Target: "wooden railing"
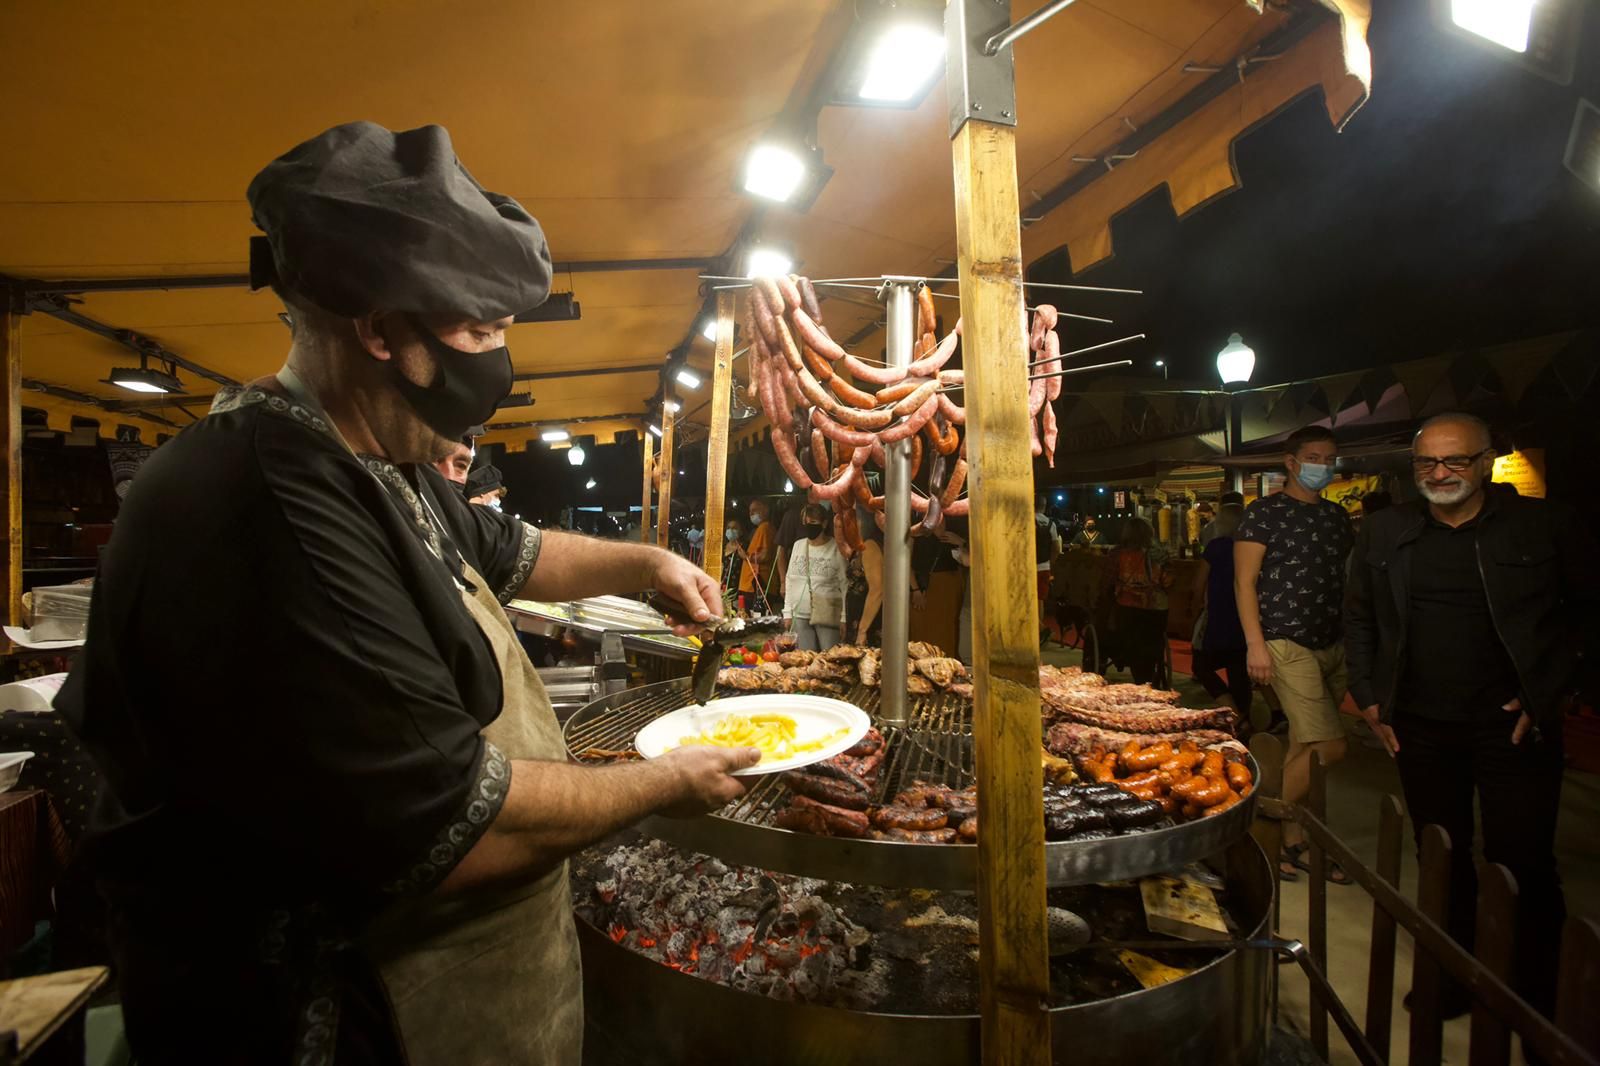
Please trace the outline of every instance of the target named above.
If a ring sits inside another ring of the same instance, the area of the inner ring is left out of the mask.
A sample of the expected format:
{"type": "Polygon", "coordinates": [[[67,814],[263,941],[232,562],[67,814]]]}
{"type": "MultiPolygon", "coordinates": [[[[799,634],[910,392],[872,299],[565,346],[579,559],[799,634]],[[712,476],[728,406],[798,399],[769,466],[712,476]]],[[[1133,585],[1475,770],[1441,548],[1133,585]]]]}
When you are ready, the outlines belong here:
{"type": "Polygon", "coordinates": [[[1371,869],[1326,825],[1326,768],[1319,755],[1313,755],[1310,792],[1304,804],[1288,805],[1274,799],[1281,784],[1283,748],[1276,739],[1262,734],[1250,742],[1261,769],[1261,799],[1255,836],[1271,857],[1280,854],[1283,820],[1294,820],[1304,829],[1309,845],[1308,933],[1303,953],[1288,943],[1280,953],[1297,957],[1311,984],[1310,1042],[1322,1060],[1328,1057],[1330,1016],[1357,1059],[1367,1066],[1388,1064],[1392,1045],[1396,929],[1404,928],[1415,938],[1407,1056],[1411,1066],[1433,1066],[1443,1061],[1441,997],[1447,978],[1462,987],[1472,998],[1469,1066],[1505,1066],[1514,1034],[1552,1066],[1600,1066],[1600,925],[1590,919],[1569,918],[1563,931],[1554,1020],[1548,1019],[1508,986],[1516,932],[1517,885],[1505,866],[1487,863],[1481,870],[1476,915],[1476,957],[1451,938],[1444,928],[1449,904],[1452,841],[1442,828],[1433,824],[1422,829],[1417,902],[1410,902],[1399,891],[1402,850],[1405,844],[1403,807],[1394,795],[1380,800],[1378,853],[1371,869]],[[1358,1024],[1327,978],[1327,863],[1335,862],[1373,898],[1364,1028],[1358,1024]]]}

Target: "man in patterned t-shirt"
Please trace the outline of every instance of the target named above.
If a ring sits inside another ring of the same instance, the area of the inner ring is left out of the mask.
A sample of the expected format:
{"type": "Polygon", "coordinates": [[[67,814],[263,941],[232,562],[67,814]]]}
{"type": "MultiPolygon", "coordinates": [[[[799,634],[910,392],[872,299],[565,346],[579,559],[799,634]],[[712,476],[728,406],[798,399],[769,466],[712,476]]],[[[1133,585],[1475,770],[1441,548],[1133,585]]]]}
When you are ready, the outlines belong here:
{"type": "MultiPolygon", "coordinates": [[[[1341,627],[1346,558],[1354,542],[1350,522],[1343,508],[1319,494],[1331,479],[1338,447],[1330,429],[1314,426],[1295,431],[1286,441],[1285,460],[1288,478],[1284,491],[1251,504],[1235,537],[1235,591],[1240,622],[1246,638],[1248,669],[1253,682],[1271,685],[1290,725],[1290,742],[1284,769],[1283,799],[1299,802],[1309,792],[1311,755],[1319,750],[1328,764],[1341,760],[1346,752],[1345,732],[1337,709],[1348,687],[1341,627]]],[[[1297,880],[1296,868],[1306,868],[1304,834],[1292,823],[1287,823],[1279,874],[1286,880],[1297,880]]],[[[1346,884],[1344,872],[1330,864],[1330,880],[1346,884]]]]}

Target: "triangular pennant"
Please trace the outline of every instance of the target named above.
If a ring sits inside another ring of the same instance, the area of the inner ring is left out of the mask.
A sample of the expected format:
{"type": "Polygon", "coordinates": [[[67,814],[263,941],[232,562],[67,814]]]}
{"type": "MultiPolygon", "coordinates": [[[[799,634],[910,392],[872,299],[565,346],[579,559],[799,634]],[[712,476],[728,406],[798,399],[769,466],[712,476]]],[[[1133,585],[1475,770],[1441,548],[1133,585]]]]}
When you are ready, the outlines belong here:
{"type": "Polygon", "coordinates": [[[1489,357],[1489,361],[1500,383],[1503,394],[1514,404],[1518,402],[1531,384],[1549,368],[1550,363],[1549,356],[1533,355],[1521,351],[1503,353],[1489,357]]]}
{"type": "Polygon", "coordinates": [[[1160,422],[1163,428],[1169,431],[1175,430],[1177,426],[1178,395],[1169,393],[1159,393],[1157,394],[1147,394],[1145,398],[1155,416],[1160,422]]]}
{"type": "Polygon", "coordinates": [[[1290,388],[1289,400],[1292,405],[1291,411],[1297,419],[1316,413],[1326,413],[1321,409],[1326,402],[1316,381],[1304,381],[1293,384],[1290,388]]]}
{"type": "Polygon", "coordinates": [[[1124,394],[1117,392],[1088,392],[1083,394],[1083,402],[1092,409],[1106,425],[1116,432],[1120,432],[1123,426],[1124,394]]]}
{"type": "Polygon", "coordinates": [[[1360,378],[1359,388],[1361,399],[1366,404],[1368,415],[1376,412],[1384,396],[1398,380],[1388,367],[1375,367],[1360,378]]]}
{"type": "Polygon", "coordinates": [[[1271,422],[1277,415],[1280,408],[1287,414],[1294,410],[1293,404],[1284,408],[1284,403],[1288,398],[1291,390],[1288,386],[1271,389],[1261,390],[1259,395],[1262,401],[1265,420],[1271,422]]]}
{"type": "Polygon", "coordinates": [[[1365,371],[1357,371],[1320,379],[1319,383],[1327,406],[1327,413],[1337,422],[1338,416],[1351,396],[1359,387],[1362,380],[1365,375],[1365,371]]]}
{"type": "Polygon", "coordinates": [[[1422,413],[1444,376],[1448,367],[1448,360],[1440,357],[1393,365],[1392,370],[1404,389],[1411,415],[1415,417],[1422,413]]]}
{"type": "Polygon", "coordinates": [[[1577,346],[1569,346],[1558,354],[1552,361],[1556,375],[1571,398],[1576,399],[1585,393],[1593,381],[1597,370],[1596,361],[1592,353],[1578,350],[1577,346]]]}
{"type": "Polygon", "coordinates": [[[1175,396],[1175,410],[1178,423],[1183,426],[1192,426],[1200,419],[1202,408],[1208,398],[1198,395],[1183,393],[1175,396]]]}
{"type": "Polygon", "coordinates": [[[1486,360],[1476,352],[1465,352],[1452,361],[1448,371],[1448,379],[1457,398],[1463,400],[1468,399],[1489,374],[1490,368],[1486,360]]]}

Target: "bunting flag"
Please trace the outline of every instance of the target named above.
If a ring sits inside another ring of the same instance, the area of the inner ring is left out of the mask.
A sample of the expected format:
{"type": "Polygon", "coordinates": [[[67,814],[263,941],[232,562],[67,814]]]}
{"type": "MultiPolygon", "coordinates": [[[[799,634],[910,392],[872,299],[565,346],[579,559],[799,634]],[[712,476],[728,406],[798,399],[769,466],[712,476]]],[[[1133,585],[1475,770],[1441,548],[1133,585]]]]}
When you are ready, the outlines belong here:
{"type": "Polygon", "coordinates": [[[1500,383],[1501,390],[1513,405],[1519,402],[1526,391],[1549,367],[1549,360],[1531,357],[1526,352],[1508,352],[1489,357],[1489,362],[1500,383]]]}
{"type": "Polygon", "coordinates": [[[1382,401],[1383,397],[1398,380],[1390,368],[1385,366],[1374,368],[1364,374],[1360,380],[1359,388],[1362,401],[1365,403],[1369,415],[1375,413],[1382,401]]]}
{"type": "MultiPolygon", "coordinates": [[[[1288,398],[1291,391],[1290,387],[1285,386],[1272,389],[1261,390],[1257,393],[1261,398],[1264,404],[1264,420],[1271,421],[1278,413],[1280,408],[1288,398]]],[[[1295,408],[1291,405],[1286,411],[1292,412],[1295,408]]]]}
{"type": "Polygon", "coordinates": [[[1160,422],[1163,429],[1169,432],[1176,431],[1178,424],[1178,395],[1170,393],[1153,393],[1145,395],[1145,400],[1160,422]]]}
{"type": "Polygon", "coordinates": [[[1117,392],[1089,392],[1082,394],[1083,402],[1107,425],[1114,431],[1119,433],[1122,429],[1125,394],[1117,392]]]}
{"type": "Polygon", "coordinates": [[[1421,415],[1446,375],[1449,361],[1444,358],[1432,358],[1393,365],[1392,370],[1405,391],[1410,412],[1413,417],[1421,415]]]}
{"type": "Polygon", "coordinates": [[[1596,372],[1596,363],[1591,353],[1579,350],[1578,345],[1570,345],[1555,356],[1552,362],[1556,376],[1572,399],[1577,399],[1585,393],[1593,382],[1596,372]]]}
{"type": "Polygon", "coordinates": [[[1340,413],[1353,393],[1358,389],[1365,375],[1365,371],[1357,371],[1320,379],[1319,383],[1327,405],[1327,412],[1336,424],[1340,413]]]}
{"type": "Polygon", "coordinates": [[[1459,402],[1468,403],[1477,389],[1484,384],[1490,372],[1490,365],[1479,353],[1469,351],[1462,354],[1453,360],[1448,372],[1448,380],[1459,402]]]}

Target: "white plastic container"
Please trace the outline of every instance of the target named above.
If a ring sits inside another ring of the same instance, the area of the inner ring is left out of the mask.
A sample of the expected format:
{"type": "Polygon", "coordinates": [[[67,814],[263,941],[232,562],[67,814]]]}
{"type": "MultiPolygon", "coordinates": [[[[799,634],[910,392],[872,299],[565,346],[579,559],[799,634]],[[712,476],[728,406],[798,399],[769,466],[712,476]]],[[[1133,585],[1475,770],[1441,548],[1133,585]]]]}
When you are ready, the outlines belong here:
{"type": "Polygon", "coordinates": [[[16,752],[0,754],[0,794],[9,791],[18,783],[23,765],[36,754],[31,751],[16,752]]]}

